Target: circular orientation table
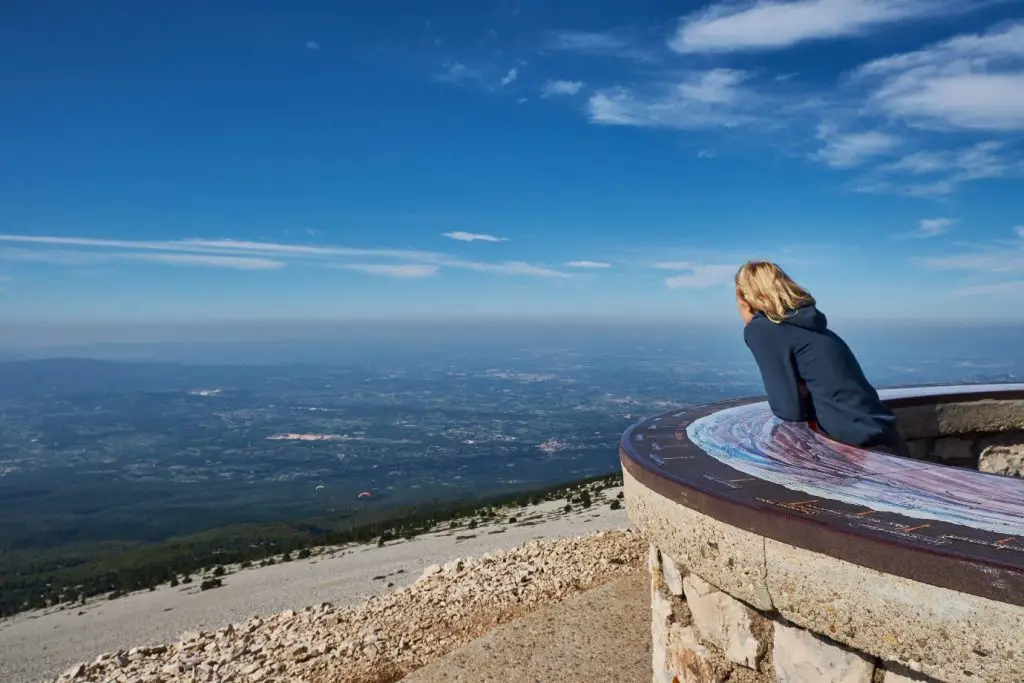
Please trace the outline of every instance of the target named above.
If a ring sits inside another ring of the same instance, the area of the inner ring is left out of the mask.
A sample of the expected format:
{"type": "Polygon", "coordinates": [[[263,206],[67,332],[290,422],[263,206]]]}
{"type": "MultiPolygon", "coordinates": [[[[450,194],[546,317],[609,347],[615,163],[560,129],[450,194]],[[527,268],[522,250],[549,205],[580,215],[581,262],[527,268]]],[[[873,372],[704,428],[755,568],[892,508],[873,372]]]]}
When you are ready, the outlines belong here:
{"type": "MultiPolygon", "coordinates": [[[[773,415],[764,399],[744,398],[663,413],[632,426],[622,436],[620,457],[625,470],[642,485],[679,504],[730,525],[770,539],[897,576],[1024,607],[1024,480],[856,448],[833,441],[804,423],[784,422],[773,415]]],[[[996,401],[1024,401],[1024,384],[990,384],[890,389],[878,393],[894,411],[949,403],[974,404],[996,401]]]]}

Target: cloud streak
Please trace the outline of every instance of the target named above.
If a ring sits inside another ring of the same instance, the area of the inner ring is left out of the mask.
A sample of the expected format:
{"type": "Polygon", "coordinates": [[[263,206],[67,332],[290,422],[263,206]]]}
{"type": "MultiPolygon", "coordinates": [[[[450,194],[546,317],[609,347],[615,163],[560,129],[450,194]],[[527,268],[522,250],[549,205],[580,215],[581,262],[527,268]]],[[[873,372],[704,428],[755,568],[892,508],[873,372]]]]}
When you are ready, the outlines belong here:
{"type": "Polygon", "coordinates": [[[745,72],[731,69],[713,69],[700,72],[692,72],[676,83],[663,84],[652,91],[640,92],[622,87],[600,90],[589,98],[587,108],[590,120],[599,124],[670,128],[686,130],[721,127],[731,127],[752,121],[755,116],[751,113],[759,100],[753,92],[741,87],[747,76],[745,72]]]}
{"type": "MultiPolygon", "coordinates": [[[[28,246],[0,248],[0,259],[77,265],[116,260],[130,260],[177,265],[197,265],[244,270],[271,270],[284,267],[291,263],[332,267],[394,277],[426,277],[446,268],[504,275],[551,278],[571,278],[571,274],[543,265],[520,261],[493,262],[470,260],[438,252],[384,248],[376,249],[335,246],[317,246],[245,241],[196,239],[161,241],[121,240],[62,236],[43,236],[0,234],[0,244],[19,244],[28,246]],[[377,258],[413,262],[401,264],[385,264],[367,263],[367,259],[377,258]]],[[[505,241],[492,236],[483,236],[486,241],[505,241]]],[[[452,239],[463,239],[472,232],[452,239]]],[[[473,241],[482,237],[475,234],[473,241]]]]}
{"type": "Polygon", "coordinates": [[[418,278],[429,277],[437,274],[439,270],[438,266],[430,264],[358,264],[345,264],[337,266],[339,268],[377,275],[399,278],[418,278]]]}
{"type": "Polygon", "coordinates": [[[875,84],[876,88],[870,103],[884,114],[914,126],[926,128],[943,127],[996,132],[1024,131],[1024,21],[993,28],[986,33],[961,35],[916,51],[878,59],[859,68],[854,74],[855,82],[875,84]]]}
{"type": "Polygon", "coordinates": [[[703,264],[686,261],[673,261],[671,262],[655,262],[650,266],[655,269],[677,271],[688,271],[681,274],[668,277],[663,280],[664,284],[671,290],[684,288],[691,289],[704,289],[724,284],[732,281],[739,267],[739,264],[703,264]]]}
{"type": "Polygon", "coordinates": [[[542,97],[547,98],[558,96],[570,96],[578,94],[584,86],[584,82],[579,81],[556,80],[546,82],[541,90],[542,97]]]}
{"type": "Polygon", "coordinates": [[[669,48],[681,53],[716,53],[766,51],[784,49],[806,42],[858,36],[888,24],[965,10],[968,3],[954,0],[800,0],[789,2],[759,0],[753,3],[719,3],[683,18],[676,32],[669,41],[669,48]]]}
{"type": "Polygon", "coordinates": [[[455,240],[469,242],[477,241],[492,242],[500,242],[507,241],[507,238],[499,237],[487,234],[473,233],[461,231],[454,231],[442,233],[443,236],[455,240]]]}
{"type": "Polygon", "coordinates": [[[570,261],[563,264],[567,267],[585,269],[604,269],[611,268],[613,264],[606,262],[593,261],[585,260],[581,260],[579,261],[570,261]]]}
{"type": "Polygon", "coordinates": [[[875,130],[852,133],[840,133],[835,126],[828,124],[821,124],[818,128],[817,138],[825,144],[813,157],[832,167],[842,169],[851,168],[862,164],[869,160],[888,153],[903,143],[900,139],[892,135],[875,130]]]}

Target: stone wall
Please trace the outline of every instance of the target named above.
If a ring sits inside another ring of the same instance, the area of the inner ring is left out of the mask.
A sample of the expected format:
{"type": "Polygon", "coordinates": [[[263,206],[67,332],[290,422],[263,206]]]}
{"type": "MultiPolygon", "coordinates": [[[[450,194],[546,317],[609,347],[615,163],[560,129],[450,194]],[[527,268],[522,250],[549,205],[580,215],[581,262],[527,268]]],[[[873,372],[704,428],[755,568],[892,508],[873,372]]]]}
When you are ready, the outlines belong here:
{"type": "Polygon", "coordinates": [[[908,683],[912,681],[936,681],[908,668],[893,664],[886,665],[878,658],[856,651],[828,638],[757,610],[713,586],[652,545],[649,560],[652,613],[652,649],[653,683],[873,683],[908,683]]]}
{"type": "Polygon", "coordinates": [[[1020,477],[1024,471],[1024,402],[1011,400],[977,401],[919,405],[896,408],[899,428],[906,439],[913,458],[954,466],[965,467],[991,473],[1020,477]]]}
{"type": "Polygon", "coordinates": [[[1009,432],[995,435],[982,433],[963,434],[951,437],[912,439],[907,441],[912,457],[917,459],[1007,476],[1021,477],[1024,472],[1024,432],[1009,432]]]}
{"type": "Polygon", "coordinates": [[[643,485],[624,468],[625,499],[631,520],[654,547],[650,556],[654,683],[903,683],[908,680],[950,683],[1024,683],[1024,608],[882,572],[757,535],[680,504],[643,485]]]}
{"type": "MultiPolygon", "coordinates": [[[[624,435],[621,455],[626,507],[632,522],[649,543],[653,683],[1024,683],[1024,604],[1015,588],[1024,574],[1022,537],[1013,525],[1004,537],[964,531],[927,531],[936,517],[916,516],[908,523],[874,518],[875,510],[826,505],[814,496],[796,497],[769,490],[776,484],[721,474],[718,459],[708,464],[709,453],[688,438],[687,425],[709,414],[706,407],[654,417],[624,435]],[[850,533],[848,518],[858,519],[857,534],[850,533]]],[[[911,395],[892,401],[901,429],[915,458],[1019,478],[1024,468],[1024,401],[1019,387],[975,399],[956,393],[911,395]]],[[[1019,506],[1019,483],[962,473],[963,491],[949,484],[982,515],[985,497],[971,498],[974,490],[993,485],[1019,506]]]]}

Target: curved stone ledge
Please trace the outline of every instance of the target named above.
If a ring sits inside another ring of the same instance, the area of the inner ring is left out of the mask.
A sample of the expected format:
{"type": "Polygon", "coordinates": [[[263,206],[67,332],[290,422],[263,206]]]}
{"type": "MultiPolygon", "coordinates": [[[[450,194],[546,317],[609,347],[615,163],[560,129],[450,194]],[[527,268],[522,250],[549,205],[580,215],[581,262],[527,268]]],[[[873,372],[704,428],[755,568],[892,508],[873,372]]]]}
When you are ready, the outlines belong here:
{"type": "MultiPolygon", "coordinates": [[[[1024,681],[1024,480],[846,447],[812,431],[807,425],[780,422],[762,402],[746,399],[668,413],[637,424],[623,435],[621,453],[627,509],[633,522],[652,542],[652,590],[655,681],[765,680],[814,681],[932,680],[967,683],[1024,681]]],[[[1024,433],[1024,384],[887,391],[882,395],[898,413],[901,429],[912,443],[926,441],[930,454],[943,439],[955,438],[977,452],[994,438],[1008,444],[1024,433]]]]}

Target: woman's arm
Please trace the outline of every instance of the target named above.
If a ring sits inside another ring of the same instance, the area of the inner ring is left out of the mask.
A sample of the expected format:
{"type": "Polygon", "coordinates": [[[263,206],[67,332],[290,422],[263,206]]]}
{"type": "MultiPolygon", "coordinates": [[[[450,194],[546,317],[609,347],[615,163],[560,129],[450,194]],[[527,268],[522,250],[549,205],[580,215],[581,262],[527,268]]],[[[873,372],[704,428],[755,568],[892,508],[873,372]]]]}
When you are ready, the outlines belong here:
{"type": "Polygon", "coordinates": [[[762,325],[755,322],[744,327],[744,340],[751,351],[759,367],[770,407],[775,415],[781,419],[789,421],[806,421],[810,418],[801,389],[801,381],[797,373],[789,346],[774,338],[773,330],[762,329],[762,325]]]}

